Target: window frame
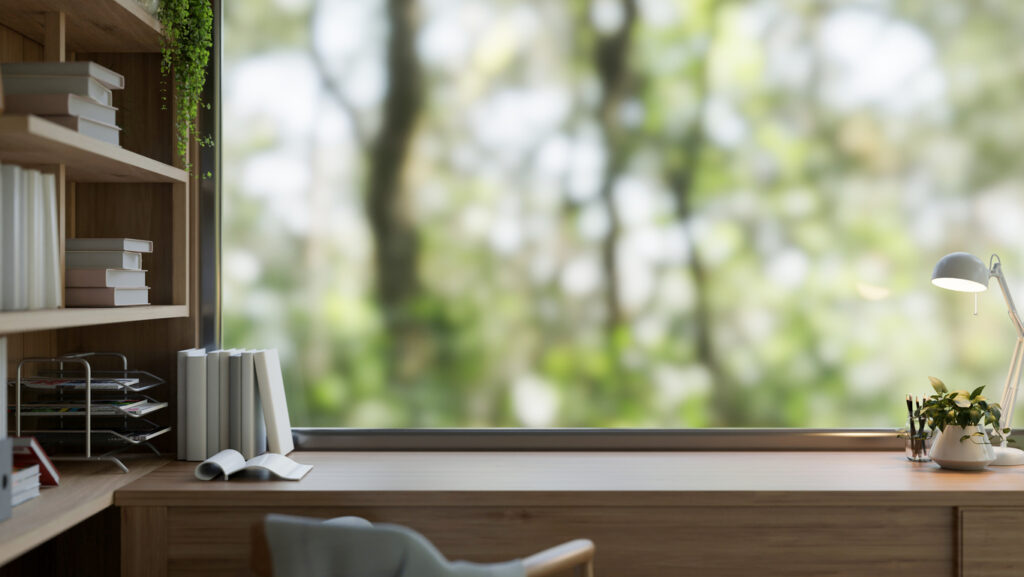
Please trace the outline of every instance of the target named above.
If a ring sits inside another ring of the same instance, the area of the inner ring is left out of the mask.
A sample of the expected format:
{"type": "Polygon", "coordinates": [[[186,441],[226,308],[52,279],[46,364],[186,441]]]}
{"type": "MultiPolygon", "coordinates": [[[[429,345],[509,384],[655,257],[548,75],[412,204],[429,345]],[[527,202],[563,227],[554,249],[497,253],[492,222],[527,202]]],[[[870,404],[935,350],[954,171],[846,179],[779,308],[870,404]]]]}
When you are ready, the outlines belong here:
{"type": "Polygon", "coordinates": [[[689,429],[616,429],[582,428],[546,429],[512,428],[380,429],[294,427],[292,431],[296,449],[306,451],[890,451],[903,450],[904,441],[897,436],[897,429],[727,428],[689,429]]]}
{"type": "MultiPolygon", "coordinates": [[[[897,436],[899,429],[879,428],[708,428],[704,429],[562,428],[428,428],[422,429],[402,428],[292,427],[296,450],[309,451],[740,451],[903,451],[904,441],[897,436]]],[[[200,178],[199,269],[200,278],[199,313],[200,342],[210,349],[222,347],[222,289],[220,264],[222,201],[221,156],[222,136],[221,93],[223,0],[210,0],[214,13],[213,42],[207,72],[207,83],[200,112],[200,126],[207,127],[215,145],[199,149],[199,166],[210,175],[200,178]]]]}
{"type": "Polygon", "coordinates": [[[198,300],[197,317],[197,331],[199,346],[212,350],[218,349],[222,343],[221,284],[221,229],[223,188],[222,183],[222,92],[221,87],[223,23],[223,0],[209,0],[213,11],[213,21],[211,32],[212,44],[206,70],[206,77],[198,113],[197,130],[201,136],[209,136],[213,144],[208,146],[193,145],[190,152],[196,156],[194,182],[196,186],[195,197],[198,209],[196,265],[198,300]]]}

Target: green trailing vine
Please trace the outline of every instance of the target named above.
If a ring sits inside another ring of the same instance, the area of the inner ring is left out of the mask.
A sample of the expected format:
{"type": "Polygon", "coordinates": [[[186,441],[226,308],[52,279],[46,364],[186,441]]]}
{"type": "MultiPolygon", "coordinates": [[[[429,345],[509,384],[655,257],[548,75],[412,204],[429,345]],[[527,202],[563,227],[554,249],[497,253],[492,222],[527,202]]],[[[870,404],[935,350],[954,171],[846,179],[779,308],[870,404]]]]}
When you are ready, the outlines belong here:
{"type": "MultiPolygon", "coordinates": [[[[177,98],[175,125],[177,136],[177,152],[190,171],[191,165],[186,161],[190,135],[196,134],[195,126],[202,90],[206,80],[206,69],[212,44],[213,12],[208,0],[162,0],[156,13],[163,29],[161,71],[165,77],[173,74],[173,84],[177,98]]],[[[207,146],[213,144],[210,137],[196,139],[202,145],[207,146]]]]}

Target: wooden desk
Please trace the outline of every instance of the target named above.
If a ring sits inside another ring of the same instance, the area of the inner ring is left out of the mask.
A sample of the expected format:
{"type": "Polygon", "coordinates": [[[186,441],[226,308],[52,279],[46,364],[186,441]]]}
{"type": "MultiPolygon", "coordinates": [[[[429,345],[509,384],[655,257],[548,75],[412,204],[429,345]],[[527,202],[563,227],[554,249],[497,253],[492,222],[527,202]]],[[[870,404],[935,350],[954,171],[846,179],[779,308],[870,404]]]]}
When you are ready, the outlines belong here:
{"type": "Polygon", "coordinates": [[[407,524],[428,536],[448,557],[484,561],[518,557],[573,537],[588,537],[597,543],[597,573],[607,576],[789,576],[863,575],[878,576],[1024,575],[1024,552],[1003,563],[1006,551],[1021,550],[1015,531],[1024,524],[1024,468],[995,469],[978,473],[944,471],[931,464],[911,464],[899,453],[770,453],[322,453],[293,453],[294,460],[316,466],[303,482],[198,481],[191,475],[195,464],[173,463],[117,491],[114,504],[123,507],[123,576],[230,575],[246,566],[249,526],[267,512],[327,517],[356,514],[374,521],[407,524]]]}
{"type": "Polygon", "coordinates": [[[113,464],[106,462],[73,462],[57,461],[56,466],[61,476],[60,486],[42,488],[40,496],[13,509],[12,517],[0,524],[0,567],[22,554],[112,505],[114,491],[169,462],[165,459],[145,457],[140,459],[125,459],[131,471],[125,474],[113,464]]]}

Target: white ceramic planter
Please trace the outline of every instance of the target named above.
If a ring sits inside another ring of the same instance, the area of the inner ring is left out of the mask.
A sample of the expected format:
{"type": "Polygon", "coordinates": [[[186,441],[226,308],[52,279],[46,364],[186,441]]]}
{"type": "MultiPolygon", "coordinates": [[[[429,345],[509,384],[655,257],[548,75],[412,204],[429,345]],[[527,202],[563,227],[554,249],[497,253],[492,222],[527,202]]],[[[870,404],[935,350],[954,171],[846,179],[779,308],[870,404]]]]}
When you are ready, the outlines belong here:
{"type": "Polygon", "coordinates": [[[947,426],[945,430],[937,435],[933,442],[930,452],[931,459],[944,468],[962,470],[982,470],[995,459],[995,453],[991,444],[984,437],[977,437],[961,440],[964,435],[971,435],[984,430],[977,426],[963,427],[957,426],[947,426]]]}

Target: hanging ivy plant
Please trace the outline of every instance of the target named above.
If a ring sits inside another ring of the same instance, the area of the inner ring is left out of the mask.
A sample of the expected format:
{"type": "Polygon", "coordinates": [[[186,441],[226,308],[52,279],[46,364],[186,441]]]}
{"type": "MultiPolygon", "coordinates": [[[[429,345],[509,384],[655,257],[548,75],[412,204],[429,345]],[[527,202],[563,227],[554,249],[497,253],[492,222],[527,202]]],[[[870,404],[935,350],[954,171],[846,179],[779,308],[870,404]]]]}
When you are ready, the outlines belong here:
{"type": "MultiPolygon", "coordinates": [[[[206,69],[212,44],[212,33],[213,15],[209,0],[162,0],[158,9],[157,16],[163,28],[161,72],[165,77],[172,75],[177,101],[175,124],[177,135],[177,152],[188,168],[187,155],[190,135],[196,134],[195,124],[202,91],[206,78],[206,69]]],[[[212,144],[209,138],[197,139],[202,145],[212,144]]]]}

